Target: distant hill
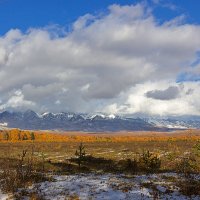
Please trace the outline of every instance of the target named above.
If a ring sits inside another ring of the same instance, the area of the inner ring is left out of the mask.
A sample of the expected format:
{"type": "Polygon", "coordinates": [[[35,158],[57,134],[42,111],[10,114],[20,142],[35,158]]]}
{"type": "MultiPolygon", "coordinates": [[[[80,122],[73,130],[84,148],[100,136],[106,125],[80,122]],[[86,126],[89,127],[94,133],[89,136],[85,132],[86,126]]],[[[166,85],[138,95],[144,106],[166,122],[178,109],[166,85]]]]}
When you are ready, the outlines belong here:
{"type": "Polygon", "coordinates": [[[44,113],[40,115],[31,110],[28,110],[24,112],[15,112],[5,111],[0,114],[0,128],[16,128],[34,130],[55,130],[78,131],[94,131],[98,132],[107,131],[123,131],[121,130],[130,131],[167,131],[192,128],[199,129],[200,127],[200,117],[190,117],[188,116],[168,118],[138,117],[124,117],[112,115],[97,114],[95,115],[83,114],[69,113],[65,112],[59,113],[44,113]]]}

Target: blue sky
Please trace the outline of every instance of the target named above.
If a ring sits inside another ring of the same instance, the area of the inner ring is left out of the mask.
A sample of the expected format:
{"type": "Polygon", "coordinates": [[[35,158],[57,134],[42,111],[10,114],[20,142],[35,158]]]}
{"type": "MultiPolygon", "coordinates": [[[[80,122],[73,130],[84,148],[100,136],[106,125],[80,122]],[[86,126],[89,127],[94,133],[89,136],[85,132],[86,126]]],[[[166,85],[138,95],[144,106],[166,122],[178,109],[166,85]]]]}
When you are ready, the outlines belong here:
{"type": "Polygon", "coordinates": [[[0,111],[7,110],[22,110],[31,109],[41,113],[50,111],[55,112],[67,111],[93,113],[102,112],[116,114],[135,114],[140,113],[150,115],[200,115],[200,16],[199,12],[200,0],[146,0],[142,1],[84,0],[0,0],[0,111]]]}
{"type": "Polygon", "coordinates": [[[153,10],[154,15],[156,16],[158,21],[162,23],[164,21],[168,19],[174,18],[176,16],[184,14],[188,22],[195,23],[200,23],[200,1],[196,0],[160,0],[159,4],[153,3],[159,1],[146,0],[148,1],[122,0],[57,0],[0,0],[0,34],[2,35],[11,29],[17,28],[24,31],[31,27],[37,28],[42,27],[49,25],[56,24],[69,28],[74,21],[79,17],[87,13],[95,14],[96,13],[105,11],[109,5],[114,4],[127,5],[134,4],[140,2],[145,2],[150,5],[153,10]]]}

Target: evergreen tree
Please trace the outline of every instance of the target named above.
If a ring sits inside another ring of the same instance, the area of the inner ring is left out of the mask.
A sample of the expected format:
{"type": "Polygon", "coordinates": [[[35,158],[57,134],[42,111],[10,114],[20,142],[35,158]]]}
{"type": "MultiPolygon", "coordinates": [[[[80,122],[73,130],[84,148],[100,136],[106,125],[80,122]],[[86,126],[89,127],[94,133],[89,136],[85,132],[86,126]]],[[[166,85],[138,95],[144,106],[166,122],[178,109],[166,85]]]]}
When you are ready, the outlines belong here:
{"type": "Polygon", "coordinates": [[[26,133],[25,132],[22,138],[24,140],[28,140],[28,137],[26,133]]]}
{"type": "Polygon", "coordinates": [[[8,132],[4,132],[3,135],[3,139],[5,140],[9,140],[10,137],[9,136],[8,132]]]}
{"type": "Polygon", "coordinates": [[[21,137],[21,132],[18,132],[18,140],[19,140],[23,139],[21,137]]]}
{"type": "Polygon", "coordinates": [[[31,140],[35,140],[35,136],[34,132],[31,132],[30,135],[31,140]]]}
{"type": "Polygon", "coordinates": [[[85,148],[81,142],[78,148],[78,150],[76,150],[75,155],[77,156],[79,168],[80,170],[81,164],[85,156],[85,153],[86,155],[84,148],[85,150],[85,148]]]}

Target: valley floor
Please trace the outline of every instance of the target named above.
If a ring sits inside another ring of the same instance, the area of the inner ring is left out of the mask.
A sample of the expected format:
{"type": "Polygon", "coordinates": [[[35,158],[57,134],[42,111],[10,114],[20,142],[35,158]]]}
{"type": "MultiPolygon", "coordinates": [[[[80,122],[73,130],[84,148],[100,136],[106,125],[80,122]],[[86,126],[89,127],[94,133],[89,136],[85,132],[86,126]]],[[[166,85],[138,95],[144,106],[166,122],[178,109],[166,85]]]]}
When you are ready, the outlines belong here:
{"type": "MultiPolygon", "coordinates": [[[[194,131],[192,132],[184,132],[162,133],[124,133],[119,133],[104,135],[92,133],[71,133],[71,135],[65,133],[57,134],[35,132],[35,140],[22,140],[18,141],[14,140],[1,140],[0,145],[0,200],[75,200],[146,200],[150,199],[175,200],[200,200],[200,131],[194,131]],[[62,139],[67,136],[67,141],[62,139]],[[53,141],[58,137],[60,139],[53,141]],[[45,141],[46,138],[50,140],[45,141]]],[[[18,131],[14,130],[9,135],[17,135],[18,131]]],[[[25,134],[27,132],[19,132],[25,134]]]]}

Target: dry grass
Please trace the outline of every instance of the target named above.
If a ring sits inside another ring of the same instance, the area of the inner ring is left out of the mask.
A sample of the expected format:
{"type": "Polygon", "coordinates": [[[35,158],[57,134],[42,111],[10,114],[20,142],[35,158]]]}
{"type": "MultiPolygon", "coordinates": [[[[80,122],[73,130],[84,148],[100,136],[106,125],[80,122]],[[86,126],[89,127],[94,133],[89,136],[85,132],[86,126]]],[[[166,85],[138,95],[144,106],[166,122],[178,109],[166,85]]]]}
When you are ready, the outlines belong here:
{"type": "MultiPolygon", "coordinates": [[[[116,161],[129,159],[133,159],[143,152],[144,150],[148,150],[152,153],[156,154],[160,158],[162,159],[162,164],[161,166],[162,170],[175,170],[177,163],[180,158],[185,156],[189,152],[193,152],[193,147],[197,142],[198,139],[194,140],[194,138],[191,139],[185,132],[181,133],[178,132],[177,135],[173,132],[173,139],[169,140],[170,139],[164,140],[160,137],[164,134],[162,133],[157,133],[159,138],[152,140],[152,134],[149,135],[149,140],[134,140],[136,136],[129,136],[133,139],[129,141],[125,135],[120,136],[117,132],[117,136],[114,135],[110,136],[99,135],[97,140],[96,135],[88,136],[93,139],[88,141],[87,136],[78,135],[76,134],[76,138],[72,137],[72,141],[60,141],[48,142],[40,141],[34,140],[36,141],[4,142],[0,142],[0,164],[5,161],[2,160],[7,158],[11,159],[17,159],[19,154],[25,149],[31,149],[34,144],[34,153],[42,163],[42,159],[46,161],[47,168],[49,167],[49,163],[64,162],[74,156],[75,152],[81,141],[83,142],[86,150],[86,153],[95,157],[102,157],[106,159],[111,159],[116,161]],[[119,140],[120,137],[126,137],[126,140],[121,139],[119,140]],[[184,139],[187,135],[188,139],[184,139]]],[[[145,137],[143,135],[137,137],[148,138],[145,132],[145,137]]],[[[192,133],[198,136],[199,133],[192,133]]],[[[68,138],[72,136],[67,135],[68,138]]],[[[172,137],[170,134],[170,138],[172,137]]]]}
{"type": "MultiPolygon", "coordinates": [[[[93,133],[66,133],[35,132],[35,140],[30,140],[20,141],[11,139],[7,141],[3,140],[0,143],[0,167],[3,171],[0,178],[8,183],[5,184],[4,190],[9,191],[14,191],[20,187],[25,187],[30,184],[42,180],[41,175],[48,172],[55,173],[71,173],[96,171],[118,173],[129,173],[133,174],[142,172],[152,172],[175,171],[183,173],[187,175],[193,172],[195,173],[200,171],[197,167],[199,164],[199,156],[194,151],[194,147],[200,137],[200,133],[196,130],[191,132],[185,132],[161,133],[120,133],[97,134],[93,133]],[[75,153],[81,142],[83,142],[85,153],[84,158],[81,162],[80,168],[75,157],[75,153]],[[149,156],[152,160],[146,161],[142,156],[149,151],[149,156]],[[161,166],[158,164],[161,159],[161,166]],[[186,166],[181,168],[178,166],[186,166]]],[[[187,193],[186,183],[182,182],[182,189],[187,193]]],[[[33,198],[37,199],[37,194],[33,194],[33,198]]],[[[195,182],[193,187],[200,187],[195,182]]],[[[16,131],[11,133],[16,135],[16,131]]]]}

